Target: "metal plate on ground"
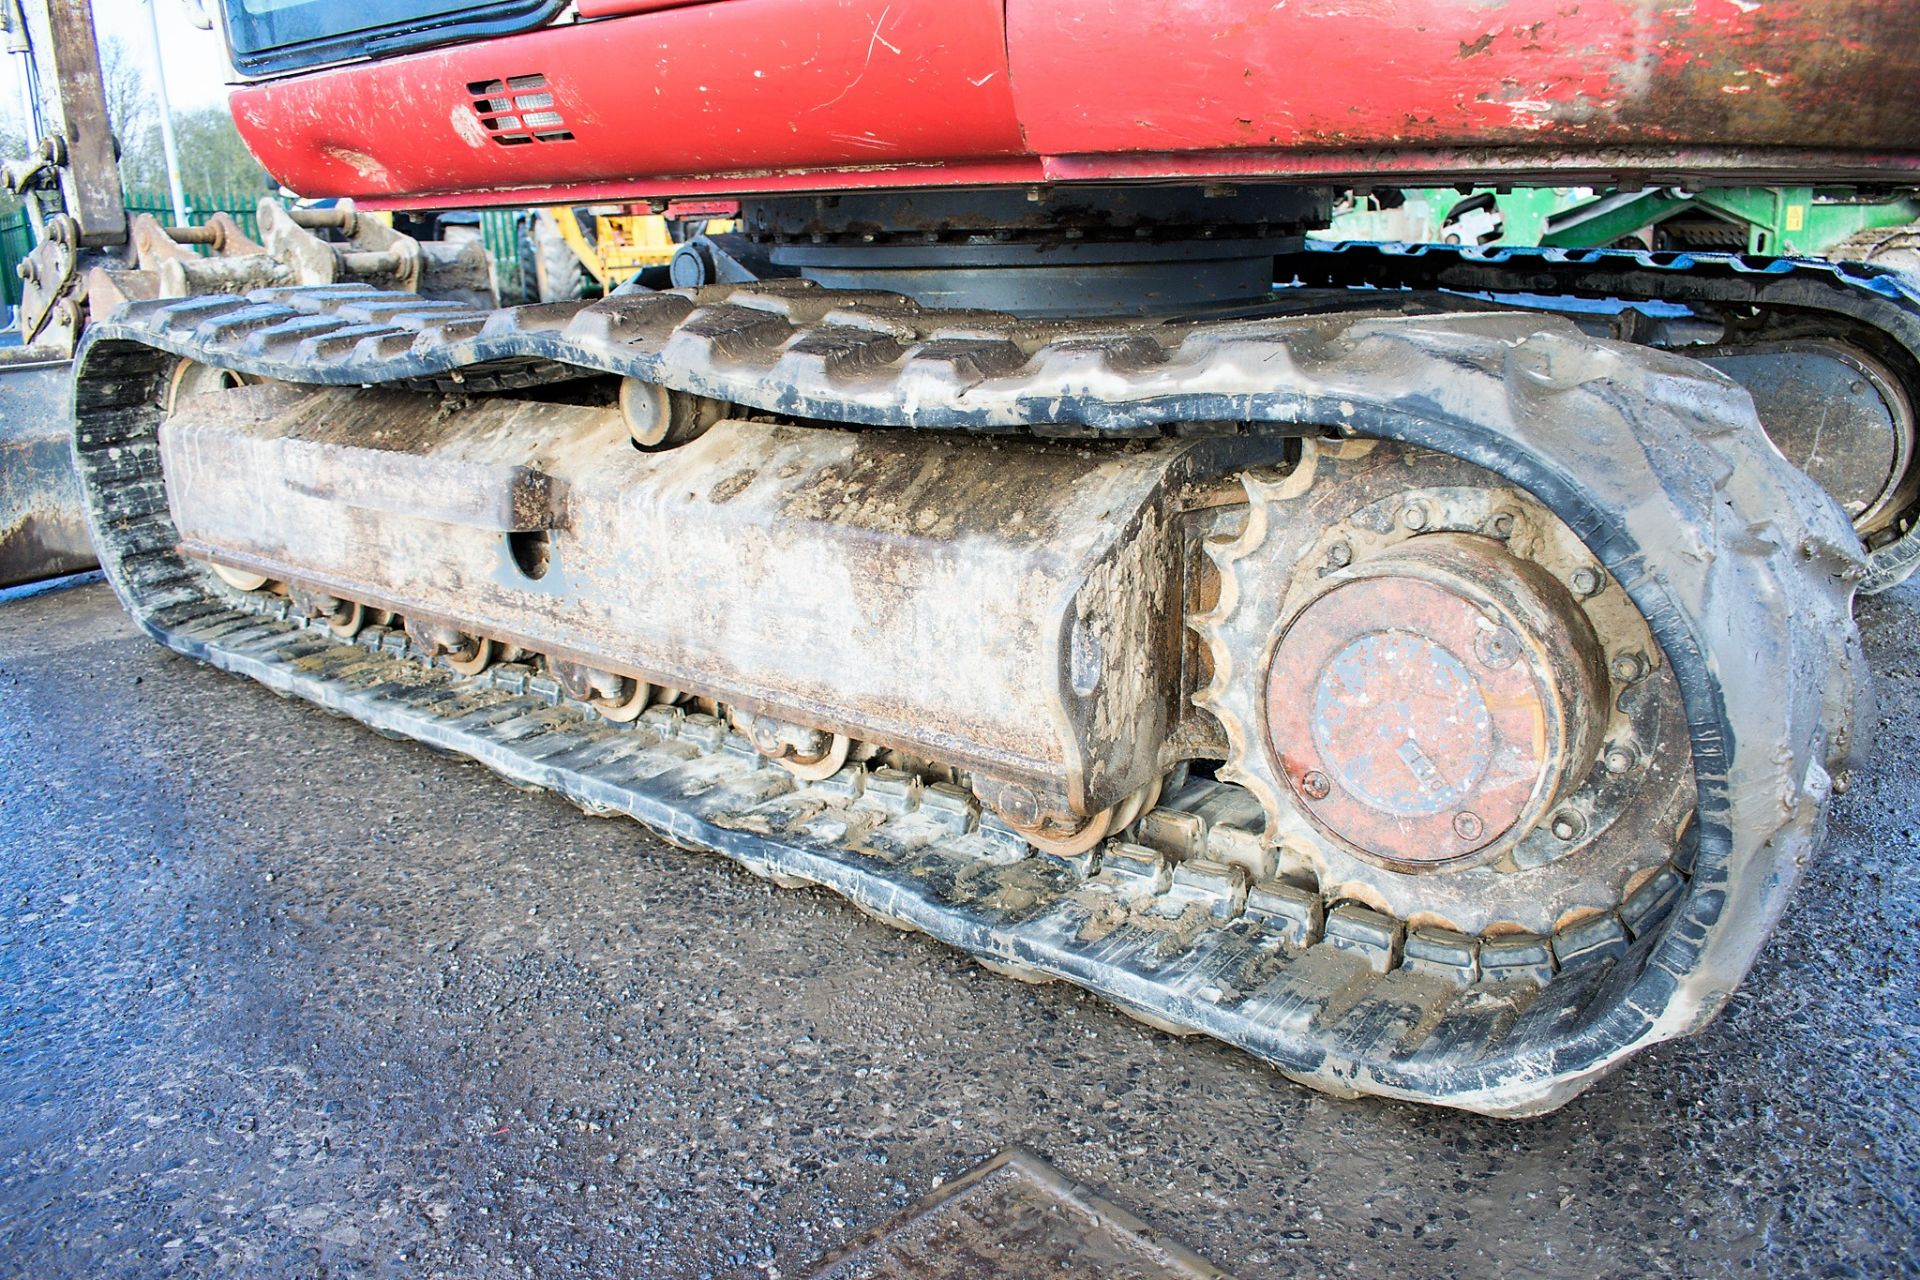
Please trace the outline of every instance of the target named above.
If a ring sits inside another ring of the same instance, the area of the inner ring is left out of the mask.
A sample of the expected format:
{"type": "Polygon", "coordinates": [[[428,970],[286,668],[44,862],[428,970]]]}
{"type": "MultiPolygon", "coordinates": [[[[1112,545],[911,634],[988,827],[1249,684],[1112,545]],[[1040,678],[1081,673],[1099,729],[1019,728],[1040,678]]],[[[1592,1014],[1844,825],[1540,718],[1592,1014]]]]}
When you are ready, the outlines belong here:
{"type": "Polygon", "coordinates": [[[1022,1280],[1040,1276],[1068,1280],[1231,1280],[1230,1276],[1024,1150],[1013,1149],[998,1154],[888,1222],[828,1255],[807,1275],[812,1280],[1022,1280]]]}

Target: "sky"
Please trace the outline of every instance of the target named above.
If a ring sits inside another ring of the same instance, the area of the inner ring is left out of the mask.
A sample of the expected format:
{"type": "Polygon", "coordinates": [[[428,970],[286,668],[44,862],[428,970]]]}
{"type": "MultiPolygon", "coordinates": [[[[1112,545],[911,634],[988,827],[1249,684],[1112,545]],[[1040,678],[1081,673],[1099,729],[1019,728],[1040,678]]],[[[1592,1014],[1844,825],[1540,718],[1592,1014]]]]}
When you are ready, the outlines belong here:
{"type": "MultiPolygon", "coordinates": [[[[191,26],[191,11],[185,0],[154,0],[159,18],[161,51],[169,95],[176,111],[226,102],[226,86],[232,76],[217,21],[214,30],[202,31],[191,26]]],[[[151,60],[152,50],[144,0],[93,0],[96,30],[105,38],[109,33],[118,38],[139,61],[151,60]]],[[[0,116],[17,126],[20,114],[18,58],[0,53],[0,116]]],[[[39,48],[44,38],[44,5],[36,0],[24,0],[39,48]]],[[[208,0],[208,13],[218,8],[217,0],[208,0]]],[[[51,73],[43,60],[43,78],[51,73]]]]}

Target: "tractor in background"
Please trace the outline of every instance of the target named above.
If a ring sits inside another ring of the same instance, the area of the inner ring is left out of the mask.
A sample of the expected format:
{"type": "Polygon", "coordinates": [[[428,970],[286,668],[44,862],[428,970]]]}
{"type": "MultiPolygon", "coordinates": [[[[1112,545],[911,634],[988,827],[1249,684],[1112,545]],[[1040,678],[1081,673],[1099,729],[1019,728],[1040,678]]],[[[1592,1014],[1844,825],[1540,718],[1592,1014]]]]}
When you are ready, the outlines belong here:
{"type": "Polygon", "coordinates": [[[528,302],[570,301],[604,296],[630,281],[656,288],[673,284],[672,262],[685,245],[703,235],[725,235],[734,229],[730,218],[682,215],[670,220],[642,206],[615,205],[579,207],[560,205],[526,211],[517,221],[518,299],[528,302]]]}
{"type": "Polygon", "coordinates": [[[1603,190],[1584,187],[1395,188],[1349,192],[1337,206],[1330,227],[1310,233],[1316,239],[1487,246],[1542,246],[1560,248],[1635,248],[1667,252],[1736,253],[1868,263],[1880,260],[1900,246],[1910,250],[1920,223],[1920,195],[1910,188],[1881,191],[1850,187],[1808,187],[1603,190]]]}

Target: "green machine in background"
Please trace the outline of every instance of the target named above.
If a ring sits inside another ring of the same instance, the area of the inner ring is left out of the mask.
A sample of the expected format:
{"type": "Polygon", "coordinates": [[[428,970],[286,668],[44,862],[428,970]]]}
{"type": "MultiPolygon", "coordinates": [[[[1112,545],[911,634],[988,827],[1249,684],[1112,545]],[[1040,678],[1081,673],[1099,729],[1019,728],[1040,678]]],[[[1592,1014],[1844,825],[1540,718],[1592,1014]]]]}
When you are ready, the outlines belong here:
{"type": "Polygon", "coordinates": [[[1616,247],[1746,253],[1876,262],[1902,269],[1920,269],[1920,194],[1910,189],[1869,191],[1848,188],[1764,187],[1691,191],[1671,186],[1620,192],[1589,188],[1446,188],[1356,191],[1328,229],[1313,233],[1319,239],[1561,247],[1616,247]]]}

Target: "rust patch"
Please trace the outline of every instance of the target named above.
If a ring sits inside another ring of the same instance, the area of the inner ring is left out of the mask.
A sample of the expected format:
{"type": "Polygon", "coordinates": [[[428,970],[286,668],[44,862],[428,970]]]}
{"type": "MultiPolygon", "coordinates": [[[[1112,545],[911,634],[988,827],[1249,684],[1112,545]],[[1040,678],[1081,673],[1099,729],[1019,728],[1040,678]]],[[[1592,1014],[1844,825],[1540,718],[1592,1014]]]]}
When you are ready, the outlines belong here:
{"type": "Polygon", "coordinates": [[[1464,60],[1486,52],[1494,40],[1495,33],[1490,30],[1471,42],[1459,42],[1459,57],[1464,60]]]}

